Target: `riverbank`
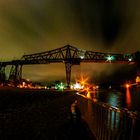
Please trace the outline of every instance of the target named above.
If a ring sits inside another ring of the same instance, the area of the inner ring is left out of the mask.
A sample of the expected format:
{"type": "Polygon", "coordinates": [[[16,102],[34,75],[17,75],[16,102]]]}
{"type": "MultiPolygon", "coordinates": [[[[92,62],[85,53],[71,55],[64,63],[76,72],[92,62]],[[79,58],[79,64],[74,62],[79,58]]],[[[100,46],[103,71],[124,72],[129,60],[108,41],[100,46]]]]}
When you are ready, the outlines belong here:
{"type": "Polygon", "coordinates": [[[84,139],[89,140],[93,139],[93,136],[91,136],[89,128],[83,120],[79,123],[75,123],[71,118],[71,112],[70,108],[72,103],[75,101],[76,97],[74,92],[59,92],[40,90],[15,89],[10,88],[6,89],[7,88],[3,89],[0,89],[0,139],[3,140],[8,140],[13,138],[15,140],[23,139],[25,140],[29,139],[36,140],[71,140],[84,139]]]}

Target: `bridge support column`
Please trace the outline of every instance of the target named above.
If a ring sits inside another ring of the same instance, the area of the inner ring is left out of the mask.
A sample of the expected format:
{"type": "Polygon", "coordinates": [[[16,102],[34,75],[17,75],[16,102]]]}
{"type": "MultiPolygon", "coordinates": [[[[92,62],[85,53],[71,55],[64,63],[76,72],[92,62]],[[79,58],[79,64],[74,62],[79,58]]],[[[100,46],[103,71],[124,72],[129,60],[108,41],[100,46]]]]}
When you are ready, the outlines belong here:
{"type": "Polygon", "coordinates": [[[0,84],[1,84],[5,83],[6,79],[5,70],[5,66],[1,65],[0,68],[0,84]]]}
{"type": "Polygon", "coordinates": [[[68,88],[70,88],[71,74],[71,68],[72,64],[70,63],[65,63],[66,75],[67,84],[68,88]]]}
{"type": "Polygon", "coordinates": [[[12,65],[10,72],[9,78],[9,82],[11,82],[16,86],[21,82],[22,76],[22,65],[17,65],[19,64],[15,65],[12,65]]]}

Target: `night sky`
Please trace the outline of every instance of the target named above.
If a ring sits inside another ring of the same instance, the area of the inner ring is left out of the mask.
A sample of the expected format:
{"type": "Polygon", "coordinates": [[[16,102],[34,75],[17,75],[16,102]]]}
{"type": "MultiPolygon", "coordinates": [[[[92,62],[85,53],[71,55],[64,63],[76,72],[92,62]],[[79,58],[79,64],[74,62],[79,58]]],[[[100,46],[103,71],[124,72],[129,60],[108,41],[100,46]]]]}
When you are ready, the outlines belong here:
{"type": "MultiPolygon", "coordinates": [[[[0,57],[1,61],[7,61],[15,59],[20,59],[24,54],[28,54],[46,51],[61,47],[67,44],[83,49],[88,50],[104,52],[123,53],[132,53],[140,50],[140,0],[5,0],[0,0],[0,57]]],[[[124,66],[116,64],[82,64],[79,66],[74,66],[72,70],[72,79],[76,78],[79,73],[82,73],[88,76],[91,81],[96,81],[108,78],[109,76],[111,80],[127,72],[122,71],[122,69],[128,71],[128,66],[124,66]],[[112,78],[114,74],[116,77],[112,78]]],[[[51,64],[47,65],[23,66],[23,77],[33,80],[51,80],[58,79],[60,80],[65,78],[65,70],[63,64],[51,64]]],[[[127,76],[130,74],[126,74],[127,76]]],[[[123,76],[120,77],[124,78],[123,76]]]]}

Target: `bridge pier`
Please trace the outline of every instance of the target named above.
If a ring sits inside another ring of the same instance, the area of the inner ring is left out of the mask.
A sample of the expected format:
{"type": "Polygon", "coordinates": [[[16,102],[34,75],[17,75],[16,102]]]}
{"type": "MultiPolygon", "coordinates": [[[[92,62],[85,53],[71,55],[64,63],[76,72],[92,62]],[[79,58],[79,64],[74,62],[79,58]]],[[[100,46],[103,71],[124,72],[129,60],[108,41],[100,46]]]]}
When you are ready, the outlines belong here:
{"type": "Polygon", "coordinates": [[[21,82],[22,76],[22,65],[16,64],[17,65],[12,65],[10,72],[9,78],[8,81],[11,82],[16,86],[21,82]]]}
{"type": "Polygon", "coordinates": [[[6,81],[5,68],[7,66],[3,65],[0,65],[0,84],[6,83],[4,82],[6,81]]]}
{"type": "Polygon", "coordinates": [[[67,87],[70,88],[71,74],[71,70],[72,64],[67,62],[65,63],[66,75],[67,87]]]}

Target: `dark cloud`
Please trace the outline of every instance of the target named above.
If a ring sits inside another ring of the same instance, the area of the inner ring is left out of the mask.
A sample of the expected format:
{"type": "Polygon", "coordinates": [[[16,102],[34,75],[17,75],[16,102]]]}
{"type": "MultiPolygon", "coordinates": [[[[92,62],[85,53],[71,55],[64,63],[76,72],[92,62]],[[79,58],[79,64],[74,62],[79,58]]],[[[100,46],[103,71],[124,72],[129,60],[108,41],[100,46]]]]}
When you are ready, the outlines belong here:
{"type": "Polygon", "coordinates": [[[130,28],[132,20],[130,15],[128,7],[125,5],[127,5],[127,1],[122,1],[112,0],[114,1],[109,0],[105,1],[106,0],[102,0],[103,5],[102,8],[101,24],[101,28],[103,39],[103,40],[105,43],[105,44],[109,45],[115,42],[121,35],[126,33],[129,28],[130,28]]]}
{"type": "Polygon", "coordinates": [[[88,38],[95,38],[99,41],[103,40],[103,43],[110,46],[117,40],[120,34],[124,34],[127,30],[130,25],[131,21],[130,16],[131,15],[126,15],[130,13],[129,12],[126,5],[127,5],[127,1],[109,0],[85,0],[87,1],[82,0],[78,0],[74,1],[75,0],[71,1],[71,6],[73,10],[75,16],[75,20],[77,20],[78,24],[86,35],[90,37],[88,38]]]}
{"type": "Polygon", "coordinates": [[[77,1],[72,0],[71,3],[71,8],[78,25],[83,32],[85,34],[91,38],[93,37],[95,38],[99,38],[100,36],[100,31],[101,13],[99,5],[97,0],[86,0],[88,1],[80,0],[75,0],[77,1]]]}
{"type": "Polygon", "coordinates": [[[122,15],[120,15],[124,13],[119,14],[120,10],[119,12],[120,9],[116,9],[118,10],[114,11],[115,6],[114,5],[112,0],[112,2],[109,0],[105,1],[103,0],[102,12],[101,21],[101,28],[103,39],[104,42],[108,44],[109,44],[115,41],[119,35],[122,28],[122,22],[124,22],[122,18],[122,15]]]}

